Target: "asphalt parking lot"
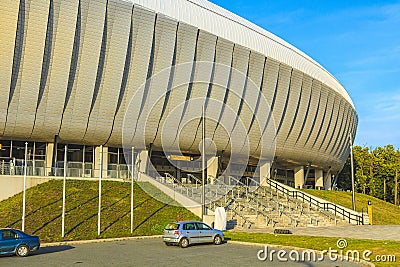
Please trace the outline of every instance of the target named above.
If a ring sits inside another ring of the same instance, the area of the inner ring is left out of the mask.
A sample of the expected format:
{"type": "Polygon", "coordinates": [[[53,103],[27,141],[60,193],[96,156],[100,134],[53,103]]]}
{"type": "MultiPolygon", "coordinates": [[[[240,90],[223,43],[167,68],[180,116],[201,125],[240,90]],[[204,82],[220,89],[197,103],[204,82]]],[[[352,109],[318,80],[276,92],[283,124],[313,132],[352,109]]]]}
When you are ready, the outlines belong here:
{"type": "Polygon", "coordinates": [[[191,246],[185,249],[177,247],[169,247],[165,246],[160,238],[151,238],[153,239],[131,240],[58,246],[45,247],[25,258],[21,258],[14,256],[4,256],[0,257],[0,266],[153,266],[253,266],[361,266],[354,263],[344,262],[333,262],[328,259],[320,262],[294,262],[289,260],[288,262],[280,262],[275,258],[272,262],[268,259],[265,261],[260,261],[257,256],[258,251],[265,247],[228,243],[217,246],[211,244],[191,246]]]}

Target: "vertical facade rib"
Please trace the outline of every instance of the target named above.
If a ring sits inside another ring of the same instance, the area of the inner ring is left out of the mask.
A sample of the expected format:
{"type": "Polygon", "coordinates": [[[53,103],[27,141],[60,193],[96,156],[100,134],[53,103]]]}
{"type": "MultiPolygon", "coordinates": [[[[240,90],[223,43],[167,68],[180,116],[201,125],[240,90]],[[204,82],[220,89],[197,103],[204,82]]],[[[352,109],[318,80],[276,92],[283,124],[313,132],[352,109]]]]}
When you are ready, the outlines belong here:
{"type": "Polygon", "coordinates": [[[127,50],[131,18],[132,14],[132,4],[128,2],[114,1],[108,1],[107,14],[107,30],[106,48],[104,60],[105,61],[98,93],[88,120],[87,128],[85,134],[83,142],[90,144],[104,144],[110,135],[114,117],[119,97],[123,75],[127,50]]]}
{"type": "Polygon", "coordinates": [[[81,143],[85,134],[93,96],[95,85],[99,60],[106,15],[107,1],[105,0],[94,1],[86,0],[81,0],[81,29],[80,44],[77,68],[71,94],[64,111],[59,135],[62,139],[69,140],[76,143],[81,143]]]}
{"type": "MultiPolygon", "coordinates": [[[[193,79],[195,81],[204,81],[201,83],[196,82],[189,86],[190,94],[189,102],[186,110],[182,116],[182,121],[184,122],[188,119],[188,115],[196,113],[201,115],[201,109],[205,102],[207,94],[209,83],[211,79],[212,69],[212,64],[208,64],[214,60],[215,48],[217,37],[206,32],[200,31],[198,37],[196,49],[196,63],[194,68],[193,79]],[[194,104],[190,99],[201,98],[202,105],[198,103],[194,104]],[[200,64],[204,61],[209,63],[207,64],[200,64]]],[[[181,124],[175,133],[178,138],[180,147],[184,150],[186,150],[194,143],[195,135],[182,134],[188,131],[194,131],[191,129],[197,129],[200,119],[200,118],[181,124]]],[[[193,149],[198,150],[198,146],[193,149]]]]}
{"type": "MultiPolygon", "coordinates": [[[[125,92],[122,98],[121,104],[115,115],[113,129],[110,137],[106,145],[114,146],[118,146],[122,144],[123,138],[122,139],[125,113],[134,95],[138,92],[140,87],[144,84],[146,80],[153,39],[155,19],[155,13],[135,5],[133,9],[132,20],[132,53],[130,61],[130,67],[125,92]]],[[[128,128],[134,125],[124,125],[128,128]]]]}
{"type": "Polygon", "coordinates": [[[24,2],[25,8],[21,11],[25,13],[25,17],[24,21],[19,23],[24,23],[24,35],[23,46],[20,65],[18,74],[18,79],[9,102],[6,125],[4,135],[15,138],[26,138],[28,132],[30,136],[34,123],[40,84],[44,50],[45,46],[46,34],[49,10],[49,1],[45,0],[33,0],[24,2]]]}
{"type": "Polygon", "coordinates": [[[145,139],[144,140],[146,145],[152,143],[156,135],[158,126],[166,96],[171,73],[176,42],[177,26],[177,22],[161,16],[157,16],[155,31],[154,63],[152,72],[154,75],[149,81],[150,84],[147,90],[149,94],[146,100],[145,106],[146,112],[138,120],[140,125],[143,125],[146,133],[145,139]]]}
{"type": "Polygon", "coordinates": [[[79,0],[55,0],[53,4],[54,5],[53,28],[53,33],[52,44],[50,53],[51,55],[47,78],[44,85],[42,98],[37,107],[36,114],[36,118],[31,137],[33,139],[37,139],[41,138],[52,139],[57,135],[61,124],[61,120],[66,96],[74,41],[75,32],[77,21],[79,0]]]}
{"type": "MultiPolygon", "coordinates": [[[[255,153],[256,146],[255,142],[250,142],[250,140],[259,140],[261,136],[260,126],[258,121],[251,121],[258,116],[257,111],[257,105],[259,103],[261,96],[261,87],[264,65],[265,61],[265,57],[259,53],[251,52],[249,59],[248,80],[246,86],[246,93],[243,100],[243,105],[241,115],[240,113],[239,123],[244,123],[247,134],[243,141],[245,147],[248,141],[249,148],[248,148],[251,155],[255,153]]],[[[245,149],[246,147],[242,148],[245,149]]]]}
{"type": "Polygon", "coordinates": [[[20,1],[10,0],[5,0],[0,3],[0,21],[2,38],[1,36],[0,57],[0,95],[3,97],[0,97],[0,137],[3,136],[7,118],[7,112],[9,104],[11,81],[13,79],[12,75],[17,76],[17,72],[13,74],[14,55],[18,45],[18,40],[16,40],[17,30],[18,21],[20,10],[20,1]]]}
{"type": "MultiPolygon", "coordinates": [[[[159,126],[160,128],[154,141],[154,145],[157,147],[170,144],[174,141],[175,137],[174,135],[166,135],[162,136],[162,131],[174,132],[174,125],[168,124],[164,124],[167,118],[175,122],[179,120],[183,111],[183,106],[189,85],[190,78],[192,74],[193,61],[195,53],[197,35],[198,29],[185,23],[179,23],[177,31],[176,46],[176,51],[175,66],[173,66],[173,73],[172,82],[169,94],[169,98],[166,104],[165,111],[159,122],[159,126]],[[163,138],[163,145],[162,143],[162,137],[163,138]]],[[[172,147],[168,148],[172,150],[172,147]]]]}

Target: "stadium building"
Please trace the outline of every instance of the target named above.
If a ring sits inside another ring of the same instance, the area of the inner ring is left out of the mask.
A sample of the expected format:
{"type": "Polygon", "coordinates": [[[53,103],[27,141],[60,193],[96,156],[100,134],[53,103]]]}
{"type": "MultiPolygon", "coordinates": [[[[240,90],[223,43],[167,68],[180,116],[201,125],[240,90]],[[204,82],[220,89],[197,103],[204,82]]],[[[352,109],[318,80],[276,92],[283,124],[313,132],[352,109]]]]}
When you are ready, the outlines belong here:
{"type": "MultiPolygon", "coordinates": [[[[228,157],[232,154],[230,136],[240,124],[245,130],[249,144],[249,159],[240,176],[269,176],[293,187],[312,187],[329,189],[334,178],[342,168],[349,154],[349,141],[355,137],[358,119],[353,103],[345,89],[329,72],[307,55],[271,33],[232,13],[205,0],[2,0],[0,4],[0,175],[23,175],[26,155],[27,176],[63,176],[65,148],[67,148],[67,176],[72,177],[99,177],[118,178],[130,178],[130,148],[134,147],[132,155],[140,156],[139,171],[146,172],[153,176],[167,173],[181,180],[200,175],[198,166],[199,144],[202,134],[202,121],[199,107],[204,106],[206,114],[212,114],[221,120],[207,120],[205,135],[214,141],[216,154],[208,160],[208,177],[217,177],[226,170],[228,157]],[[260,139],[267,126],[272,124],[276,135],[269,139],[274,143],[274,157],[260,165],[260,139]],[[139,142],[133,136],[127,142],[123,138],[126,114],[135,118],[136,127],[146,123],[139,142]],[[174,136],[181,151],[164,149],[169,146],[168,138],[162,141],[162,128],[167,136],[174,136]],[[174,120],[181,128],[162,127],[172,112],[178,113],[174,120]],[[270,112],[260,113],[260,98],[268,103],[270,112]],[[199,113],[185,124],[185,114],[190,111],[199,113]],[[208,105],[213,100],[224,105],[208,105]],[[259,128],[253,125],[256,116],[259,128]],[[167,74],[152,78],[162,72],[167,74]]],[[[229,173],[235,175],[234,162],[229,173]]]]}

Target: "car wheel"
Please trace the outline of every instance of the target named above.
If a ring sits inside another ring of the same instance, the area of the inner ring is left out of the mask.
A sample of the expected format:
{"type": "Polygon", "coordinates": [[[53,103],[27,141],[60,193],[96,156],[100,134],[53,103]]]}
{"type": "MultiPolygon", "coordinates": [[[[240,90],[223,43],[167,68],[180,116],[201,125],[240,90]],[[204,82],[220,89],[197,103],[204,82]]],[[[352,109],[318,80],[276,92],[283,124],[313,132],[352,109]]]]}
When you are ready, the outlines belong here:
{"type": "Polygon", "coordinates": [[[212,242],[216,245],[220,245],[222,243],[222,239],[221,236],[217,235],[214,237],[214,242],[212,242]]]}
{"type": "Polygon", "coordinates": [[[28,255],[29,254],[29,250],[28,246],[24,245],[21,245],[17,247],[16,251],[16,255],[22,257],[24,257],[28,255]]]}
{"type": "Polygon", "coordinates": [[[179,243],[180,247],[183,248],[187,248],[189,245],[189,240],[186,238],[182,238],[179,243]]]}

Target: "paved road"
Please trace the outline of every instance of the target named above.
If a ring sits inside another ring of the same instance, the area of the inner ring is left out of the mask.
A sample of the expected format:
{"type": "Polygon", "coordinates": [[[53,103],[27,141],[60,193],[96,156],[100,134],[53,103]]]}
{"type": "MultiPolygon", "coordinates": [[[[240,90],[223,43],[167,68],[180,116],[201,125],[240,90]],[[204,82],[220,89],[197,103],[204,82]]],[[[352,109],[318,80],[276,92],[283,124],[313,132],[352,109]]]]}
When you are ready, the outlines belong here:
{"type": "Polygon", "coordinates": [[[132,240],[97,243],[70,245],[72,246],[58,246],[41,248],[37,253],[25,258],[19,258],[14,256],[0,257],[0,266],[91,266],[173,266],[274,266],[360,266],[353,263],[343,262],[333,262],[326,258],[323,262],[279,262],[276,257],[272,262],[268,260],[264,261],[257,260],[257,252],[265,247],[229,243],[218,246],[212,245],[197,245],[184,249],[177,247],[169,247],[165,246],[160,238],[153,239],[132,240]]]}

